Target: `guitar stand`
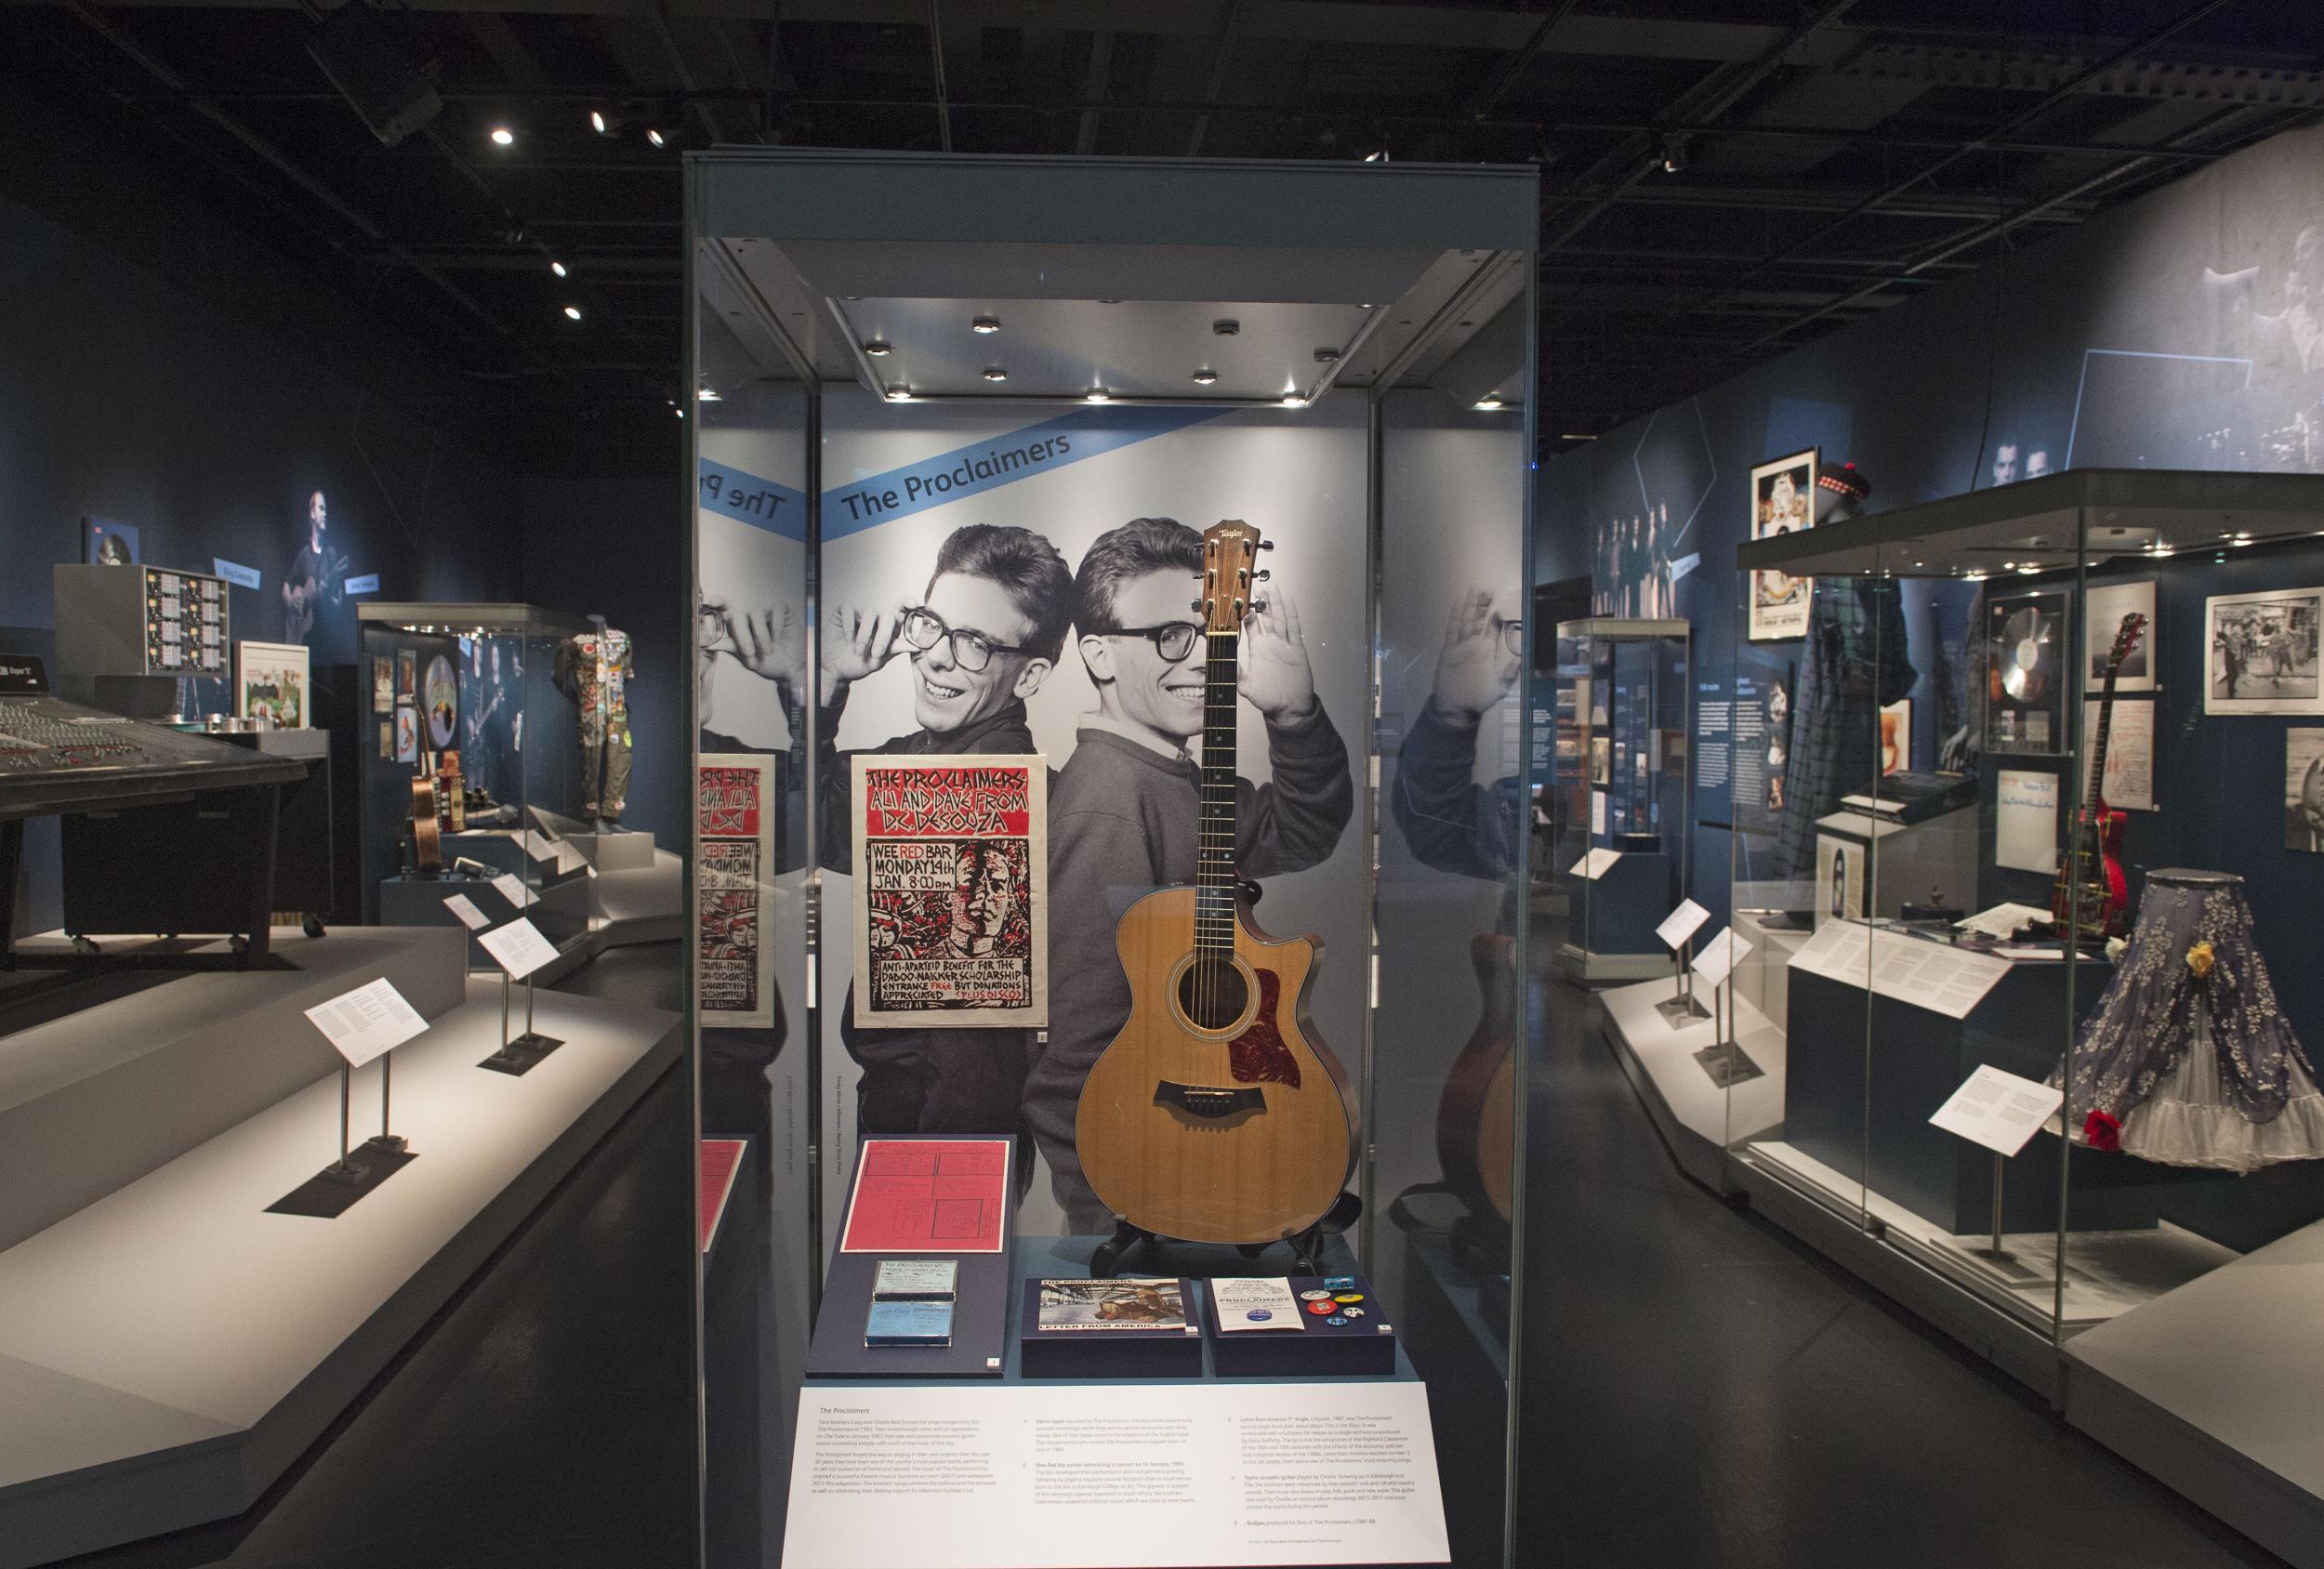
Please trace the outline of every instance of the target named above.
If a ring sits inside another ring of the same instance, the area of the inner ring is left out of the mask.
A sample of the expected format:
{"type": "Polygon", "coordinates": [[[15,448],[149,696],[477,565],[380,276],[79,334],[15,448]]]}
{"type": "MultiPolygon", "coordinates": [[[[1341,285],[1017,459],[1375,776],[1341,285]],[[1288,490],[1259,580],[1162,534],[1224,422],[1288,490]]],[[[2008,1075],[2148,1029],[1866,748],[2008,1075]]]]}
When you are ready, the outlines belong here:
{"type": "MultiPolygon", "coordinates": [[[[1361,1211],[1361,1200],[1345,1192],[1323,1218],[1306,1229],[1280,1239],[1293,1246],[1294,1274],[1323,1275],[1322,1256],[1326,1237],[1345,1230],[1361,1211]]],[[[1144,1246],[1177,1242],[1117,1216],[1113,1234],[1093,1251],[1089,1265],[1092,1278],[1112,1279],[1126,1257],[1144,1246]]],[[[1234,1245],[1242,1258],[1256,1260],[1274,1243],[1234,1245]]]]}

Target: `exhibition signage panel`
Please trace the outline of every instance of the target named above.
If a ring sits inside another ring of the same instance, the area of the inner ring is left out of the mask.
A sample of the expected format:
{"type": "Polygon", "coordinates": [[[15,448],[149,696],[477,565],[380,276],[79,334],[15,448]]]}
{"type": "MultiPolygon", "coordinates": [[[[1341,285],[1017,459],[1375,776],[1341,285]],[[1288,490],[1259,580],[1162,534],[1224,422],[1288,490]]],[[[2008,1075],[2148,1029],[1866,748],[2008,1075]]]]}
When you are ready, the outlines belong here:
{"type": "Polygon", "coordinates": [[[2008,959],[1843,920],[1830,920],[1790,958],[1791,966],[1831,979],[1959,1020],[1965,1019],[2011,969],[2008,959]]]}
{"type": "Polygon", "coordinates": [[[390,980],[383,976],[327,1002],[304,1010],[309,1019],[351,1067],[360,1067],[428,1030],[428,1022],[408,1003],[390,980]]]}
{"type": "Polygon", "coordinates": [[[491,878],[491,886],[516,909],[523,910],[529,903],[529,892],[525,884],[512,874],[501,874],[491,878]]]}
{"type": "Polygon", "coordinates": [[[1687,942],[1710,917],[1708,910],[1691,899],[1684,901],[1657,930],[1657,935],[1665,945],[1675,951],[1687,942]]]}
{"type": "Polygon", "coordinates": [[[1596,880],[1621,860],[1622,851],[1598,847],[1591,850],[1569,869],[1569,874],[1589,880],[1596,880]]]}
{"type": "Polygon", "coordinates": [[[1930,1124],[2006,1156],[2014,1156],[2063,1103],[2063,1089],[2021,1077],[1987,1064],[1979,1066],[1931,1118],[1930,1124]]]}
{"type": "Polygon", "coordinates": [[[472,932],[490,925],[490,919],[465,895],[456,894],[445,899],[442,903],[472,932]]]}
{"type": "Polygon", "coordinates": [[[525,917],[520,917],[503,927],[479,936],[478,942],[512,979],[522,979],[558,957],[558,951],[525,917]]]}
{"type": "Polygon", "coordinates": [[[1705,943],[1703,952],[1693,961],[1692,969],[1701,980],[1714,987],[1723,982],[1736,967],[1754,949],[1755,944],[1728,929],[1705,943]]]}
{"type": "Polygon", "coordinates": [[[1089,1564],[1218,1566],[1447,1562],[1450,1557],[1424,1385],[1396,1380],[1300,1384],[810,1387],[801,1392],[783,1562],[786,1569],[1075,1569],[1089,1564]]]}

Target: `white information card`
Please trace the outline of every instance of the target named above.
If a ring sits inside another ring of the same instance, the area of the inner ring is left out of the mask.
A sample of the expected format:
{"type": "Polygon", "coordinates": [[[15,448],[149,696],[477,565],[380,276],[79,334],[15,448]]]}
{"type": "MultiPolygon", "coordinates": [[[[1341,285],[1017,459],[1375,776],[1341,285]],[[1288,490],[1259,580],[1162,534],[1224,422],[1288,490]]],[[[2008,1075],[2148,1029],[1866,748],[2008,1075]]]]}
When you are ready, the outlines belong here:
{"type": "Polygon", "coordinates": [[[1448,1562],[1449,1552],[1424,1385],[1413,1380],[1362,1382],[938,1387],[809,1387],[800,1392],[783,1559],[785,1569],[1077,1569],[1095,1560],[1124,1568],[1448,1562]]]}
{"type": "Polygon", "coordinates": [[[1593,848],[1569,869],[1569,875],[1577,876],[1586,880],[1595,880],[1620,860],[1622,852],[1606,848],[1593,848]]]}
{"type": "Polygon", "coordinates": [[[528,887],[513,874],[501,874],[491,878],[491,886],[514,907],[522,912],[530,903],[528,887]]]}
{"type": "Polygon", "coordinates": [[[1756,946],[1752,942],[1736,934],[1729,928],[1707,941],[1692,963],[1691,969],[1698,978],[1714,988],[1725,981],[1732,971],[1756,946]]]}
{"type": "Polygon", "coordinates": [[[522,979],[558,956],[558,951],[525,917],[520,917],[496,930],[482,934],[476,940],[512,979],[522,979]]]}
{"type": "Polygon", "coordinates": [[[545,861],[558,860],[559,853],[557,846],[535,829],[527,828],[522,835],[522,842],[529,854],[535,859],[545,861]]]}
{"type": "Polygon", "coordinates": [[[491,919],[463,894],[456,894],[444,899],[443,903],[469,930],[474,931],[489,925],[491,919]]]}
{"type": "Polygon", "coordinates": [[[429,1026],[386,977],[382,977],[305,1011],[307,1017],[351,1066],[360,1067],[426,1031],[429,1026]]]}
{"type": "Polygon", "coordinates": [[[1794,967],[1957,1019],[1964,1019],[2011,969],[2011,960],[1849,920],[1829,920],[1789,961],[1794,967]]]}
{"type": "Polygon", "coordinates": [[[1978,1067],[1928,1121],[1934,1126],[2009,1157],[2017,1154],[2037,1130],[2057,1112],[2063,1101],[2063,1089],[2014,1075],[1988,1064],[1978,1067]]]}
{"type": "Polygon", "coordinates": [[[1657,930],[1657,935],[1664,944],[1676,952],[1710,917],[1710,912],[1691,899],[1685,899],[1657,930]]]}

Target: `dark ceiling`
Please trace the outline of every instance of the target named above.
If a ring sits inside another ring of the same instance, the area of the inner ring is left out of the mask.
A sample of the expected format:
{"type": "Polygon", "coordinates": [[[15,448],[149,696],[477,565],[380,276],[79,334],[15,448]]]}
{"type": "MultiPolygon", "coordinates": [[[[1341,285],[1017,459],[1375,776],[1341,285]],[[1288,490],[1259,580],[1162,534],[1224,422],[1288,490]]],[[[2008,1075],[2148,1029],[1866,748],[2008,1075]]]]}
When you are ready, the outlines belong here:
{"type": "Polygon", "coordinates": [[[127,153],[469,376],[522,388],[536,415],[667,419],[680,351],[680,152],[718,142],[1126,155],[1534,161],[1543,170],[1540,433],[1552,451],[1891,305],[2324,110],[2324,3],[2290,0],[1573,0],[1515,6],[1401,0],[417,0],[376,12],[383,32],[436,86],[443,112],[393,148],[374,138],[306,50],[325,12],[302,2],[24,5],[0,0],[0,70],[14,91],[106,132],[127,153]]]}

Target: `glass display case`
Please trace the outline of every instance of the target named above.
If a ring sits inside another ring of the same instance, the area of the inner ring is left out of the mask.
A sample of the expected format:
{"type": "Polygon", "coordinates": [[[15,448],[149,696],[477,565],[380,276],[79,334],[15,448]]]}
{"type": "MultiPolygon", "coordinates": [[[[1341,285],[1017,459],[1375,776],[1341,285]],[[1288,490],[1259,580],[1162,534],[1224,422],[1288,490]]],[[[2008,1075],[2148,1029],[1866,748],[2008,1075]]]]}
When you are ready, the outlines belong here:
{"type": "Polygon", "coordinates": [[[1686,881],[1690,853],[1690,628],[1682,620],[1602,616],[1562,623],[1556,627],[1554,785],[1559,798],[1557,870],[1566,896],[1568,936],[1557,954],[1562,969],[1585,983],[1639,980],[1671,973],[1675,951],[1656,935],[1686,881]]]}
{"type": "MultiPolygon", "coordinates": [[[[566,649],[597,630],[588,620],[530,605],[368,602],[359,605],[359,779],[362,869],[366,923],[394,926],[461,924],[443,900],[460,892],[495,925],[523,912],[561,950],[575,944],[589,929],[596,814],[586,797],[584,709],[566,649]]],[[[491,960],[470,941],[472,968],[491,969],[491,960]]]]}
{"type": "Polygon", "coordinates": [[[2311,1044],[2324,1038],[2324,982],[2305,958],[2324,882],[2324,700],[2317,655],[2324,576],[2324,481],[2306,476],[2079,470],[1749,544],[1739,552],[1739,594],[1768,573],[1812,583],[1804,638],[1737,647],[1737,671],[1795,679],[1781,814],[1736,827],[1731,902],[1763,964],[1736,981],[1736,1041],[1757,1073],[1726,1091],[1730,1175],[1762,1209],[1865,1272],[2061,1404],[2067,1417],[2240,1526],[2281,1545],[2287,1520],[2324,1519],[2309,1417],[2324,1390],[2314,1370],[2315,1297],[2324,1268],[2324,1108],[2311,1044]]]}
{"type": "MultiPolygon", "coordinates": [[[[705,1138],[739,1140],[758,1155],[703,1279],[712,1559],[772,1562],[817,1540],[910,1529],[915,1562],[949,1562],[962,1516],[878,1482],[838,1491],[799,1485],[874,1440],[905,1453],[919,1442],[901,1384],[935,1377],[965,1420],[1099,1399],[1104,1413],[1035,1456],[1030,1485],[1068,1488],[1126,1432],[1202,1494],[1240,1562],[1274,1511],[1222,1485],[1206,1455],[1257,1442],[1248,1372],[1364,1374],[1306,1388],[1316,1418],[1369,1422],[1429,1475],[1350,1537],[1350,1561],[1508,1562],[1508,1459],[1524,1274],[1518,1248],[1525,1060],[1528,510],[1535,179],[1524,170],[728,152],[689,160],[697,747],[693,1011],[705,1138]],[[938,1211],[879,1205],[923,1181],[968,1233],[910,1240],[938,1211]]],[[[1050,1527],[1011,1562],[1107,1562],[1103,1536],[1072,1541],[1050,1527]]],[[[1141,1530],[1142,1503],[1109,1505],[1107,1530],[1141,1530]]],[[[1325,1484],[1306,1459],[1286,1487],[1325,1484]]]]}

